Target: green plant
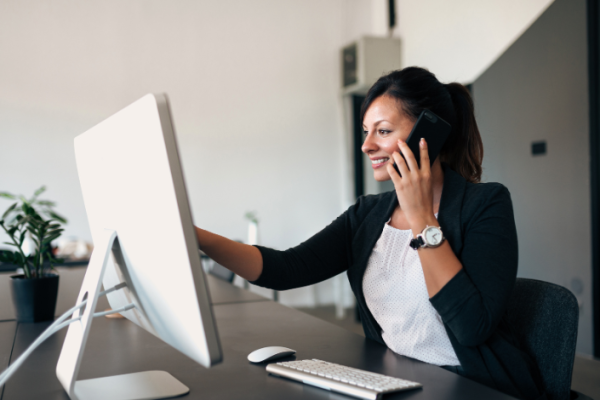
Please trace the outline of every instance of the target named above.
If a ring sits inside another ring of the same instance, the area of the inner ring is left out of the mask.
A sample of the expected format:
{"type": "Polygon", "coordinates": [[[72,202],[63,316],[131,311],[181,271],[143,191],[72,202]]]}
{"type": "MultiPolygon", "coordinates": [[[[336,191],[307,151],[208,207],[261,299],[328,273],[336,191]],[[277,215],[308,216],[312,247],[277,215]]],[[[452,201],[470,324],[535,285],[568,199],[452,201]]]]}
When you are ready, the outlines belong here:
{"type": "Polygon", "coordinates": [[[247,219],[251,222],[258,224],[258,216],[256,211],[249,211],[245,213],[245,218],[247,219]]]}
{"type": "Polygon", "coordinates": [[[14,264],[22,268],[26,278],[34,278],[44,276],[44,269],[53,269],[54,264],[63,260],[56,259],[52,253],[51,242],[59,237],[63,231],[61,224],[67,222],[65,218],[53,211],[54,202],[46,200],[40,200],[39,196],[47,189],[43,186],[35,191],[33,196],[28,199],[23,196],[18,196],[5,192],[0,192],[0,197],[17,201],[6,210],[0,219],[0,225],[10,238],[10,242],[4,242],[4,244],[17,248],[13,251],[0,251],[0,261],[14,264]],[[23,250],[23,245],[28,234],[35,244],[35,249],[27,256],[23,250]]]}

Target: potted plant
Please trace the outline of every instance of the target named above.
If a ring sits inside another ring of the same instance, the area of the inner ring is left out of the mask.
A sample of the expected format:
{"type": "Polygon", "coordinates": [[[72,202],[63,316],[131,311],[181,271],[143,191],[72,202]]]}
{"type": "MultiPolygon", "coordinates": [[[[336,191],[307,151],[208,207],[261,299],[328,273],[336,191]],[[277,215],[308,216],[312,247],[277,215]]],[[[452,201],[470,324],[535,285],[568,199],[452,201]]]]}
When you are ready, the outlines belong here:
{"type": "Polygon", "coordinates": [[[51,242],[59,237],[63,231],[61,224],[67,222],[64,218],[52,210],[56,203],[38,198],[47,189],[43,186],[35,192],[33,196],[28,199],[23,196],[18,196],[5,192],[0,192],[0,197],[15,201],[4,213],[0,219],[0,226],[8,236],[10,240],[3,243],[14,248],[10,251],[0,251],[0,261],[13,264],[22,269],[23,273],[11,276],[11,291],[17,319],[20,322],[40,322],[54,319],[58,289],[59,277],[54,271],[53,265],[62,261],[54,257],[51,246],[51,242]],[[34,242],[30,249],[25,248],[29,241],[34,242]]]}

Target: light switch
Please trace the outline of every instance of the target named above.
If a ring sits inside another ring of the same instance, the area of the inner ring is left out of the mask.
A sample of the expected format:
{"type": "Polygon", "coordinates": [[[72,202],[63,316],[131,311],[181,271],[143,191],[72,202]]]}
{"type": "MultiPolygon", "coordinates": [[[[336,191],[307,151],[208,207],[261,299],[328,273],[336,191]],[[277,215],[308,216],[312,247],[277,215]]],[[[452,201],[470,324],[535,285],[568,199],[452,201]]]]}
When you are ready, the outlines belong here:
{"type": "Polygon", "coordinates": [[[544,155],[546,154],[547,150],[547,148],[546,141],[540,141],[536,142],[532,142],[531,147],[531,152],[533,156],[544,155]]]}

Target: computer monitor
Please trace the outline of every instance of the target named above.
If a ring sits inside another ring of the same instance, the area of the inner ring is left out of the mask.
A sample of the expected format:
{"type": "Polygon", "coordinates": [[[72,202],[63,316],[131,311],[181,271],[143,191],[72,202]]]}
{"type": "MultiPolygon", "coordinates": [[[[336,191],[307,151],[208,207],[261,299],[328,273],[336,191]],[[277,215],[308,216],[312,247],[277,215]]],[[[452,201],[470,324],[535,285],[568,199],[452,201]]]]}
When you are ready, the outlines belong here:
{"type": "Polygon", "coordinates": [[[172,122],[167,96],[148,94],[74,139],[76,162],[86,210],[95,247],[77,302],[88,300],[85,310],[74,314],[82,320],[70,324],[57,367],[57,375],[71,399],[104,398],[151,398],[170,397],[186,393],[190,390],[166,372],[154,371],[77,381],[77,375],[101,284],[107,289],[124,283],[126,287],[108,294],[108,301],[115,311],[133,303],[135,307],[122,313],[125,317],[204,366],[209,367],[221,361],[222,354],[200,257],[172,122]]]}

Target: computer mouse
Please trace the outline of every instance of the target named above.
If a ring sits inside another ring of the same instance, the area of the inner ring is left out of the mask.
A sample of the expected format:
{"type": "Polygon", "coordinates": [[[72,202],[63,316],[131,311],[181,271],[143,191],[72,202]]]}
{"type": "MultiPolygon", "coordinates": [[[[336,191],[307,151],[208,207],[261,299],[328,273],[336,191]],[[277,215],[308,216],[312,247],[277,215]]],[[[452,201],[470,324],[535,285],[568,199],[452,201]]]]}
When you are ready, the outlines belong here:
{"type": "Polygon", "coordinates": [[[271,346],[258,349],[250,353],[247,358],[250,362],[255,363],[259,363],[273,360],[281,358],[292,355],[296,353],[296,351],[292,349],[280,346],[271,346]]]}

